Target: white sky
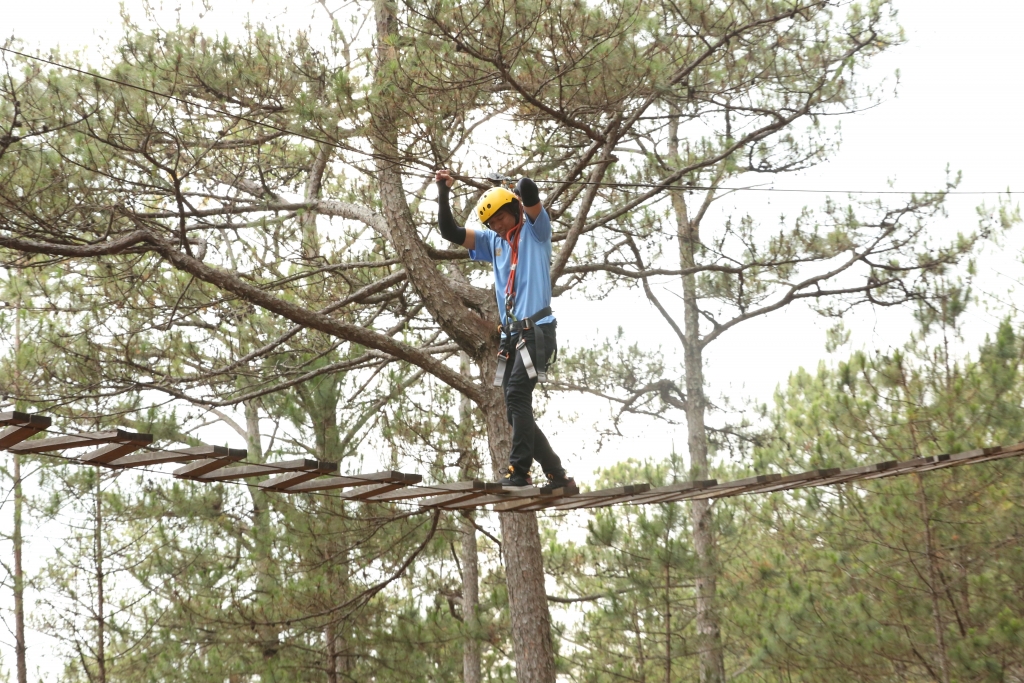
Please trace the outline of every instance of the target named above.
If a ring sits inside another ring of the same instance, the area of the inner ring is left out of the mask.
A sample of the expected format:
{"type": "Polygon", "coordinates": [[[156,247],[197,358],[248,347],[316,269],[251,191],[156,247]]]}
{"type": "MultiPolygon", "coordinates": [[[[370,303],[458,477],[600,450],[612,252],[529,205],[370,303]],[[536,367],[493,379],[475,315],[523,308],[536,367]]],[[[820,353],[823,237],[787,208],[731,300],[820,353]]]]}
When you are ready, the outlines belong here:
{"type": "MultiPolygon", "coordinates": [[[[897,189],[929,190],[942,187],[947,169],[963,172],[962,191],[1024,191],[1022,118],[1020,26],[1024,25],[1024,3],[978,0],[967,5],[946,0],[896,0],[909,43],[877,59],[868,78],[880,79],[900,71],[898,93],[876,108],[843,119],[843,149],[825,166],[777,181],[777,187],[841,190],[881,190],[892,180],[897,189]]],[[[711,347],[706,361],[710,395],[769,402],[775,387],[799,366],[812,368],[825,356],[824,335],[827,324],[796,308],[741,326],[711,347]]],[[[108,48],[119,34],[119,3],[115,0],[67,1],[57,0],[0,0],[0,36],[16,36],[30,47],[82,49],[91,54],[108,48]]],[[[685,432],[636,425],[636,432],[597,454],[585,421],[559,426],[554,415],[576,411],[588,416],[601,415],[602,406],[575,399],[554,403],[542,423],[572,473],[584,481],[595,468],[626,456],[660,458],[672,444],[685,451],[685,432]]],[[[611,333],[621,323],[634,339],[663,339],[670,348],[668,332],[652,308],[628,295],[594,305],[572,305],[558,301],[559,336],[565,343],[611,333]],[[615,299],[619,299],[614,321],[595,325],[595,312],[606,322],[615,299]]],[[[201,19],[203,30],[237,32],[246,16],[284,26],[305,26],[314,15],[323,27],[323,13],[309,0],[247,2],[240,0],[211,0],[216,7],[201,19]]],[[[903,344],[912,328],[907,313],[863,311],[847,322],[854,335],[852,347],[880,351],[903,344]]],[[[978,287],[1005,300],[1020,274],[1020,239],[1013,235],[1004,249],[991,249],[982,259],[978,287]]],[[[799,204],[818,205],[824,195],[771,195],[752,192],[742,200],[745,210],[772,217],[799,204]]],[[[975,207],[983,201],[993,204],[997,197],[955,196],[948,200],[949,218],[934,229],[971,231],[976,223],[975,207]]],[[[977,307],[969,313],[969,349],[997,326],[1001,313],[977,307]]],[[[176,7],[184,3],[183,18],[195,17],[194,5],[187,1],[162,5],[163,25],[172,25],[176,7]]],[[[0,646],[6,668],[13,666],[13,651],[0,646]]],[[[129,0],[128,6],[135,19],[142,19],[142,12],[129,0]]],[[[0,641],[12,641],[0,631],[0,641]]]]}

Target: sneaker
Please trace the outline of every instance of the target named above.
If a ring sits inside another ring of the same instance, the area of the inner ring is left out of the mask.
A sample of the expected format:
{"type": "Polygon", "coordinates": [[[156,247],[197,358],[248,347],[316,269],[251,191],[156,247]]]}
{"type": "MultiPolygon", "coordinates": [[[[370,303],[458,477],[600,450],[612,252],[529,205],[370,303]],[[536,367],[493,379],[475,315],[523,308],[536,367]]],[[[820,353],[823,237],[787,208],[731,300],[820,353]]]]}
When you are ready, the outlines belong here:
{"type": "Polygon", "coordinates": [[[557,473],[546,472],[545,475],[549,481],[542,487],[542,491],[551,491],[556,489],[569,488],[575,488],[576,484],[573,478],[567,476],[564,470],[557,473]]]}
{"type": "Polygon", "coordinates": [[[524,473],[516,469],[513,465],[509,465],[506,472],[503,477],[497,482],[505,487],[521,487],[530,486],[532,482],[528,473],[524,473]]]}

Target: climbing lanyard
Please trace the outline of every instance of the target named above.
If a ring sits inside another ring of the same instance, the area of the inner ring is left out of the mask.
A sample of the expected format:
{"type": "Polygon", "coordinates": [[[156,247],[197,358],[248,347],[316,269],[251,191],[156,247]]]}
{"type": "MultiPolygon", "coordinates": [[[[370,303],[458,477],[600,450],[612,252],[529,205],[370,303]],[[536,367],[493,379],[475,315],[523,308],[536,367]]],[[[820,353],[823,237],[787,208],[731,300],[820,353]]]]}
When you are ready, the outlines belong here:
{"type": "Polygon", "coordinates": [[[520,225],[509,232],[508,239],[510,246],[510,270],[505,289],[505,319],[504,323],[506,327],[510,326],[515,319],[514,312],[516,293],[516,277],[519,254],[519,241],[522,224],[520,220],[520,225]]]}

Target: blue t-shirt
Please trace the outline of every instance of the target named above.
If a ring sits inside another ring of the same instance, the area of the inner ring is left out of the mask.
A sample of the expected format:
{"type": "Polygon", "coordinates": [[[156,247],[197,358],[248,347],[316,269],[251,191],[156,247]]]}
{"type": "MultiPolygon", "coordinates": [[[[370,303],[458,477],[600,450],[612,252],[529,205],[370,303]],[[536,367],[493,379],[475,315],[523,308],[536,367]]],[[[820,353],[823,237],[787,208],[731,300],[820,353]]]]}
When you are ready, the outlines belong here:
{"type": "MultiPolygon", "coordinates": [[[[550,262],[552,251],[550,218],[544,208],[535,221],[531,221],[528,215],[524,215],[524,222],[519,235],[519,256],[516,279],[516,294],[513,314],[517,320],[522,320],[549,306],[551,301],[550,262]]],[[[491,229],[475,230],[475,248],[469,252],[473,260],[490,262],[493,267],[497,305],[504,325],[508,323],[505,319],[505,289],[510,271],[511,263],[510,244],[491,229]]],[[[538,325],[556,321],[553,315],[535,321],[538,325]]]]}

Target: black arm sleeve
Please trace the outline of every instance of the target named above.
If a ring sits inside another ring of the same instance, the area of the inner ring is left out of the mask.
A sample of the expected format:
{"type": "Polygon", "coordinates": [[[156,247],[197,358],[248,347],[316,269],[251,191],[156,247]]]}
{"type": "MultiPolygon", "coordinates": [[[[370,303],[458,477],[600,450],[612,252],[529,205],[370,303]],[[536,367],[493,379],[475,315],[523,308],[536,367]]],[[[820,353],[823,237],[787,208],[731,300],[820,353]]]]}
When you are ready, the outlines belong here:
{"type": "Polygon", "coordinates": [[[438,223],[441,235],[447,240],[457,245],[461,246],[465,243],[467,234],[465,228],[457,225],[455,221],[450,207],[449,200],[450,189],[444,181],[437,182],[439,207],[438,212],[438,223]]]}
{"type": "Polygon", "coordinates": [[[540,203],[539,189],[535,182],[529,178],[523,177],[516,184],[515,192],[521,199],[524,207],[531,207],[540,203]]]}

